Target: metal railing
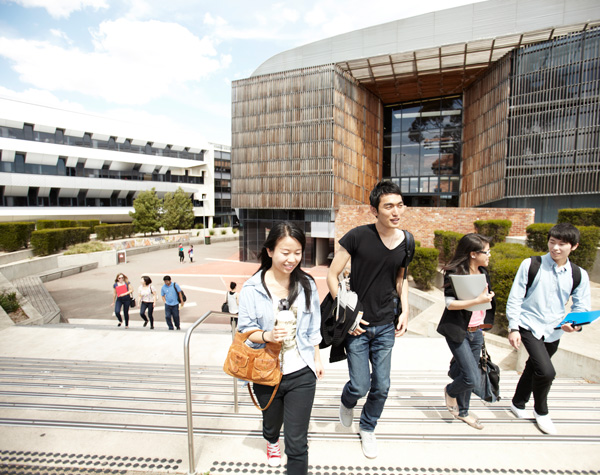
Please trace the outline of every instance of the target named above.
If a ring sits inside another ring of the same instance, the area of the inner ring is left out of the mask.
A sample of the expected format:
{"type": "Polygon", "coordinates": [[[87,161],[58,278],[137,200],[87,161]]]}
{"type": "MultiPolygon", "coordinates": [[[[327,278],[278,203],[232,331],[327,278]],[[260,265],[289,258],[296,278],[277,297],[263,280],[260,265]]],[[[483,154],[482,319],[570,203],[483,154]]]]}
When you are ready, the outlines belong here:
{"type": "MultiPolygon", "coordinates": [[[[184,355],[185,377],[186,403],[187,423],[188,445],[188,460],[189,462],[188,475],[196,475],[195,464],[195,458],[193,442],[193,420],[192,403],[191,380],[191,375],[189,351],[189,344],[192,334],[198,326],[202,323],[213,313],[222,313],[218,312],[208,311],[199,318],[186,332],[184,339],[184,355]]],[[[236,414],[238,411],[238,395],[237,380],[233,377],[234,399],[234,408],[236,414]]],[[[236,329],[235,322],[231,321],[232,340],[236,329]]]]}

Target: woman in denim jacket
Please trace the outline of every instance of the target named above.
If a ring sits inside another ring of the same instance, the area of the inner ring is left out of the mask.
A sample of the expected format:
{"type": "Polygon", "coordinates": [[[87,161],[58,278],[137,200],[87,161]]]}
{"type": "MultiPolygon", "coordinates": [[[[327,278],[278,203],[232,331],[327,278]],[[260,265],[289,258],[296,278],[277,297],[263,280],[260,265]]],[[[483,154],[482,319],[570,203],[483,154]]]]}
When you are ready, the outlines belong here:
{"type": "MultiPolygon", "coordinates": [[[[317,381],[324,374],[318,347],[321,340],[320,329],[320,303],[314,279],[300,268],[305,245],[305,234],[294,223],[284,222],[276,225],[272,228],[262,248],[260,269],[244,284],[240,294],[239,311],[239,332],[245,332],[256,329],[262,330],[251,335],[249,339],[252,347],[262,347],[267,342],[282,342],[281,360],[283,376],[278,390],[270,406],[263,413],[263,435],[267,442],[267,458],[269,466],[276,467],[281,463],[279,440],[282,424],[285,424],[285,452],[287,456],[287,475],[305,475],[308,470],[308,451],[307,434],[317,381]],[[292,312],[279,313],[284,310],[292,312]]],[[[274,387],[254,384],[254,391],[262,407],[267,405],[274,387]]]]}

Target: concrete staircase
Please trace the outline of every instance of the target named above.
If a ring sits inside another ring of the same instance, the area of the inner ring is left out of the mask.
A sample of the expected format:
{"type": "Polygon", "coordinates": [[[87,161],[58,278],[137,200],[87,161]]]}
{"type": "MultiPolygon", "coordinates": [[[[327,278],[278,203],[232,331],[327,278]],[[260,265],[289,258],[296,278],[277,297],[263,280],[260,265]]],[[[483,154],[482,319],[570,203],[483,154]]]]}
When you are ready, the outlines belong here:
{"type": "MultiPolygon", "coordinates": [[[[431,353],[439,340],[409,337],[400,343],[397,358],[405,358],[404,366],[395,362],[392,376],[393,386],[382,418],[377,429],[381,455],[373,461],[363,457],[356,428],[344,429],[337,422],[340,391],[347,377],[344,364],[329,365],[325,379],[319,382],[310,427],[310,474],[453,473],[501,473],[598,474],[600,469],[600,386],[581,379],[557,379],[551,391],[550,404],[559,435],[552,437],[542,434],[532,421],[515,420],[507,409],[518,376],[512,372],[503,372],[501,385],[505,399],[491,406],[473,399],[472,411],[480,417],[486,429],[479,431],[451,418],[443,404],[442,389],[449,379],[438,365],[428,368],[426,359],[419,365],[405,359],[418,348],[431,353]]],[[[22,474],[45,473],[188,473],[187,444],[183,364],[103,361],[30,357],[0,357],[0,473],[22,474]]],[[[215,365],[193,364],[192,372],[196,473],[286,473],[282,470],[267,467],[261,430],[261,415],[254,407],[244,388],[240,387],[239,413],[234,413],[232,380],[215,365]]],[[[203,338],[218,338],[206,334],[193,345],[198,351],[203,338]]]]}

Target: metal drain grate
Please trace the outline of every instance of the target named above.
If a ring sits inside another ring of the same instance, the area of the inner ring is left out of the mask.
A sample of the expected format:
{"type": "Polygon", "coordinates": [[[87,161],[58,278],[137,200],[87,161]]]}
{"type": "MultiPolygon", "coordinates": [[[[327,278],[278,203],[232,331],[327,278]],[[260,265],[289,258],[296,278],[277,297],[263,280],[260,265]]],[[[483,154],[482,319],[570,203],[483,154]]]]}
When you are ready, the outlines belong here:
{"type": "MultiPolygon", "coordinates": [[[[495,474],[502,475],[600,475],[600,471],[577,470],[509,469],[463,469],[411,467],[384,467],[362,466],[333,466],[309,465],[309,474],[314,475],[456,475],[462,474],[477,475],[491,475],[495,474]]],[[[210,473],[212,475],[243,474],[285,475],[285,467],[273,468],[263,463],[222,462],[214,461],[210,473]]]]}
{"type": "Polygon", "coordinates": [[[109,474],[124,474],[131,470],[136,470],[140,471],[151,470],[177,471],[183,460],[175,459],[102,455],[24,451],[16,451],[0,450],[0,473],[13,475],[52,474],[104,473],[109,474]]]}

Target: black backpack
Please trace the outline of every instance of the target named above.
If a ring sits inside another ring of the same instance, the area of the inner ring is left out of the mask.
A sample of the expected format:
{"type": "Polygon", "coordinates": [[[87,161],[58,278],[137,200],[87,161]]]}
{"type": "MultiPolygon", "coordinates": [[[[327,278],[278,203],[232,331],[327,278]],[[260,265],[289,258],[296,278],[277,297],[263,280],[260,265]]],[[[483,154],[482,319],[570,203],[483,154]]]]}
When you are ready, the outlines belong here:
{"type": "Polygon", "coordinates": [[[405,235],[406,245],[406,252],[407,252],[405,260],[405,264],[404,266],[407,270],[409,265],[412,261],[414,256],[415,250],[415,242],[414,237],[409,231],[403,230],[405,235]]]}
{"type": "MultiPolygon", "coordinates": [[[[528,273],[528,280],[526,285],[526,289],[525,296],[526,296],[540,268],[542,259],[541,256],[531,256],[531,262],[528,273]]],[[[572,262],[571,262],[573,285],[570,294],[572,295],[575,290],[581,282],[581,268],[572,262]]]]}

